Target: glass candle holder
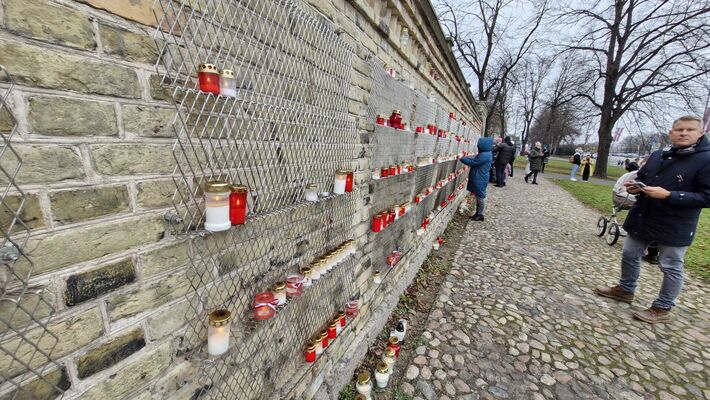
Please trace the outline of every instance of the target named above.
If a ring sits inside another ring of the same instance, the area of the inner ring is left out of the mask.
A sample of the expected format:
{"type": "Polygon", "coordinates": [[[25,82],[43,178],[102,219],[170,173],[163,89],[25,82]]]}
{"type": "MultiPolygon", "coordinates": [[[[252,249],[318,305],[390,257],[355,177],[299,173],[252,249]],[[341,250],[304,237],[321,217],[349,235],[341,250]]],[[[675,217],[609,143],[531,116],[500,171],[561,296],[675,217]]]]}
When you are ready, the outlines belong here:
{"type": "Polygon", "coordinates": [[[437,251],[438,249],[439,251],[440,245],[437,241],[433,242],[432,246],[433,250],[437,251]]]}
{"type": "Polygon", "coordinates": [[[384,211],[379,214],[382,220],[382,229],[384,229],[389,225],[389,221],[388,214],[386,211],[384,211]]]}
{"type": "Polygon", "coordinates": [[[450,112],[449,118],[451,119],[455,119],[455,115],[454,112],[450,112]]]}
{"type": "Polygon", "coordinates": [[[236,86],[236,80],[233,71],[228,69],[224,69],[219,71],[219,88],[220,94],[229,97],[237,97],[236,86]]]}
{"type": "Polygon", "coordinates": [[[317,282],[321,277],[320,267],[317,263],[317,259],[316,261],[312,262],[310,266],[306,268],[310,268],[311,272],[310,277],[313,283],[317,282]]]}
{"type": "Polygon", "coordinates": [[[319,258],[316,262],[316,267],[320,275],[320,278],[324,278],[322,277],[328,272],[326,267],[326,263],[325,259],[321,258],[319,258]]]}
{"type": "Polygon", "coordinates": [[[373,283],[377,284],[381,284],[382,280],[381,274],[380,271],[374,271],[373,276],[373,283]]]}
{"type": "Polygon", "coordinates": [[[207,93],[211,93],[215,95],[220,95],[219,79],[218,71],[215,65],[207,63],[203,63],[198,66],[198,78],[200,91],[207,93]]]}
{"type": "Polygon", "coordinates": [[[398,175],[402,173],[402,169],[401,164],[397,164],[396,167],[396,174],[398,175]]]}
{"type": "Polygon", "coordinates": [[[317,357],[316,352],[316,347],[315,343],[311,342],[312,343],[309,343],[305,350],[305,360],[307,363],[311,363],[315,362],[317,357]]]}
{"type": "Polygon", "coordinates": [[[345,192],[348,193],[353,191],[354,179],[354,174],[352,170],[347,170],[346,181],[345,192]]]}
{"type": "Polygon", "coordinates": [[[388,172],[389,176],[396,176],[397,174],[397,170],[395,165],[390,165],[388,169],[388,172]]]}
{"type": "Polygon", "coordinates": [[[376,169],[372,171],[372,179],[377,180],[381,178],[380,174],[380,170],[376,169]]]}
{"type": "Polygon", "coordinates": [[[320,357],[323,353],[323,350],[322,341],[320,337],[320,334],[318,334],[316,338],[313,342],[315,345],[315,347],[316,357],[320,357]]]}
{"type": "Polygon", "coordinates": [[[275,310],[276,300],[272,292],[262,292],[256,294],[252,303],[254,316],[255,320],[266,320],[272,318],[275,314],[275,310]]]}
{"type": "Polygon", "coordinates": [[[305,266],[300,269],[300,273],[304,276],[303,286],[304,288],[312,286],[313,281],[312,278],[313,271],[311,267],[307,266],[305,266]]]}
{"type": "Polygon", "coordinates": [[[388,211],[388,223],[392,223],[394,222],[396,218],[396,214],[393,208],[388,211]]]}
{"type": "Polygon", "coordinates": [[[209,322],[207,336],[208,334],[208,353],[213,356],[218,356],[227,352],[229,348],[230,324],[231,314],[228,310],[222,309],[218,309],[210,312],[208,319],[209,322]]]}
{"type": "Polygon", "coordinates": [[[304,290],[303,289],[303,283],[305,279],[302,275],[296,274],[290,274],[286,279],[285,287],[286,295],[289,297],[298,297],[302,295],[304,290]]]}
{"type": "Polygon", "coordinates": [[[337,326],[338,324],[334,321],[328,325],[327,333],[329,341],[330,340],[335,339],[337,336],[337,326]]]}
{"type": "Polygon", "coordinates": [[[385,178],[389,176],[389,167],[382,167],[380,171],[380,176],[381,178],[385,178]]]}
{"type": "Polygon", "coordinates": [[[359,312],[359,308],[358,301],[356,300],[350,300],[352,301],[348,301],[345,305],[345,312],[347,316],[347,317],[352,319],[356,317],[357,316],[359,312]]]}
{"type": "Polygon", "coordinates": [[[417,203],[418,204],[421,200],[421,195],[417,194],[414,199],[415,203],[417,203]]]}
{"type": "Polygon", "coordinates": [[[334,187],[333,193],[338,194],[344,194],[346,191],[346,185],[348,170],[337,170],[335,174],[334,187]]]}
{"type": "Polygon", "coordinates": [[[345,311],[342,311],[342,310],[338,312],[338,318],[341,328],[345,328],[346,324],[346,315],[345,311]]]}
{"type": "Polygon", "coordinates": [[[406,206],[407,205],[403,204],[398,207],[398,215],[397,213],[398,218],[400,218],[404,216],[406,212],[406,206]]]}
{"type": "Polygon", "coordinates": [[[424,133],[424,127],[422,126],[417,126],[415,130],[415,131],[417,134],[421,134],[424,133]]]}
{"type": "Polygon", "coordinates": [[[394,336],[390,336],[388,340],[388,348],[389,348],[393,349],[395,353],[395,357],[398,357],[399,354],[401,349],[401,346],[398,338],[394,336]]]}
{"type": "Polygon", "coordinates": [[[389,125],[394,128],[397,129],[401,129],[402,127],[402,116],[400,110],[393,110],[393,111],[389,119],[389,125]]]}
{"type": "Polygon", "coordinates": [[[388,366],[383,361],[377,364],[375,372],[375,378],[377,387],[382,389],[387,387],[388,382],[390,377],[388,366]]]}
{"type": "Polygon", "coordinates": [[[205,209],[205,229],[211,232],[215,232],[227,230],[231,227],[230,214],[230,206],[229,202],[230,190],[229,185],[223,181],[216,180],[206,182],[204,189],[205,209]]]}
{"type": "Polygon", "coordinates": [[[340,316],[338,315],[337,314],[333,321],[336,327],[336,334],[338,337],[341,333],[343,328],[340,321],[340,316]]]}
{"type": "Polygon", "coordinates": [[[376,124],[379,125],[385,125],[385,116],[381,114],[378,114],[376,118],[376,124]]]}
{"type": "Polygon", "coordinates": [[[372,386],[371,377],[369,372],[361,372],[357,378],[356,389],[358,393],[364,396],[369,400],[371,397],[373,387],[372,386]]]}
{"type": "Polygon", "coordinates": [[[305,190],[305,198],[307,201],[314,202],[318,201],[318,191],[317,184],[311,183],[310,183],[306,185],[305,190]]]}
{"type": "Polygon", "coordinates": [[[402,30],[400,38],[400,44],[402,48],[406,48],[408,46],[409,42],[409,32],[408,28],[402,28],[402,30]]]}
{"type": "Polygon", "coordinates": [[[327,330],[323,330],[320,335],[320,338],[322,345],[324,351],[329,345],[329,342],[327,330]]]}
{"type": "Polygon", "coordinates": [[[373,232],[380,232],[382,229],[382,225],[383,225],[382,221],[382,217],[380,214],[376,214],[378,215],[373,216],[371,228],[373,232]]]}
{"type": "Polygon", "coordinates": [[[278,306],[280,306],[286,304],[286,287],[284,282],[278,282],[273,285],[272,290],[273,295],[275,300],[276,300],[278,306]]]}
{"type": "Polygon", "coordinates": [[[246,219],[248,202],[247,201],[248,188],[243,185],[232,185],[230,188],[230,194],[229,198],[230,206],[230,221],[232,225],[237,225],[244,224],[246,219]]]}

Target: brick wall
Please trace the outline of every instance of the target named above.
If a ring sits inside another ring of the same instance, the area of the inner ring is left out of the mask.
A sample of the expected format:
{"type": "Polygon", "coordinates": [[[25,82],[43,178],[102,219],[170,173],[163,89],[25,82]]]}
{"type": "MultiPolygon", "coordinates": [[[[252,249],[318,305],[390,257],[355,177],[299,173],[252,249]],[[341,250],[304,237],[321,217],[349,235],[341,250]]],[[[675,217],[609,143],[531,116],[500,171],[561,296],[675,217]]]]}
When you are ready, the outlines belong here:
{"type": "MultiPolygon", "coordinates": [[[[15,358],[0,352],[1,378],[22,385],[0,384],[0,399],[33,395],[38,398],[56,398],[58,388],[66,391],[65,398],[138,399],[189,398],[196,394],[219,399],[219,381],[206,388],[198,373],[204,365],[186,355],[205,338],[191,336],[186,323],[196,290],[192,273],[200,252],[220,247],[211,241],[197,246],[172,233],[162,215],[173,208],[174,179],[172,90],[161,85],[155,66],[160,54],[153,37],[156,23],[148,0],[0,0],[0,60],[18,83],[7,101],[17,120],[17,135],[12,142],[23,161],[17,181],[28,197],[20,217],[32,231],[25,248],[34,262],[31,283],[46,290],[22,296],[19,304],[26,313],[14,313],[15,305],[0,302],[0,337],[4,348],[16,348],[15,358]],[[42,350],[51,351],[52,365],[10,331],[19,330],[42,350]],[[44,377],[22,374],[25,363],[44,377]],[[46,324],[53,337],[32,321],[28,314],[46,324]],[[41,295],[52,308],[36,298],[41,295]]],[[[428,252],[435,237],[444,229],[461,196],[438,214],[423,236],[414,234],[422,219],[451,192],[452,182],[382,234],[369,233],[371,215],[389,206],[411,200],[413,195],[456,169],[455,160],[419,169],[413,174],[371,182],[371,169],[399,161],[416,162],[415,155],[452,151],[451,141],[398,133],[389,128],[373,127],[373,112],[386,113],[400,106],[412,128],[428,119],[448,123],[448,110],[467,117],[469,126],[455,128],[473,139],[481,124],[455,70],[450,65],[423,0],[309,0],[309,4],[336,27],[355,53],[347,107],[357,124],[359,141],[353,161],[358,189],[349,200],[333,200],[343,215],[330,215],[326,204],[318,211],[303,205],[290,210],[288,230],[267,218],[258,221],[220,267],[220,274],[232,273],[244,265],[263,266],[270,246],[289,246],[295,258],[280,261],[295,264],[305,252],[317,253],[318,246],[343,235],[357,240],[359,250],[346,275],[330,277],[334,282],[348,282],[361,305],[361,314],[317,364],[308,367],[298,357],[302,343],[291,343],[295,352],[251,355],[265,363],[283,363],[283,376],[269,377],[258,391],[263,398],[334,397],[348,379],[428,252]],[[385,270],[384,257],[397,246],[407,254],[377,287],[370,280],[373,269],[385,270]],[[410,84],[403,84],[381,74],[383,64],[391,65],[410,84]],[[413,101],[431,96],[446,115],[435,115],[431,104],[414,107],[413,101]],[[410,44],[404,49],[399,40],[402,27],[410,29],[410,44]],[[338,218],[349,221],[350,225],[321,226],[338,218]],[[440,80],[434,80],[429,71],[437,70],[440,80]]],[[[329,293],[314,292],[308,296],[341,301],[337,283],[329,293]]],[[[285,323],[298,320],[298,307],[279,317],[285,323]]],[[[10,206],[19,202],[18,193],[11,193],[2,200],[10,206]]],[[[13,215],[4,209],[0,215],[4,227],[13,215]]],[[[266,267],[260,276],[265,280],[277,277],[266,267]]],[[[30,270],[26,262],[15,265],[19,272],[30,270]]],[[[214,289],[208,288],[198,294],[209,297],[214,289]]],[[[11,162],[1,159],[3,168],[12,169],[11,162]]],[[[231,377],[241,374],[239,366],[230,371],[231,377]]],[[[0,115],[0,130],[6,132],[6,123],[0,115]]],[[[264,327],[258,335],[276,335],[264,327]]]]}

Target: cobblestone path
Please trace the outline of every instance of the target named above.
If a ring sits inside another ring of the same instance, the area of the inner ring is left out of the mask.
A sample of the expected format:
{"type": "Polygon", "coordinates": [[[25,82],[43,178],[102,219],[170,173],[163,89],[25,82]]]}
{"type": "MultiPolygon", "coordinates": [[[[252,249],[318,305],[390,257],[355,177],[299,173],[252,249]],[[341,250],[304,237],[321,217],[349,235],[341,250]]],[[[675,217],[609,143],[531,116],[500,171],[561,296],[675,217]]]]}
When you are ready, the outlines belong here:
{"type": "Polygon", "coordinates": [[[593,234],[598,213],[586,208],[564,191],[546,179],[540,180],[540,185],[525,185],[518,176],[505,189],[490,187],[486,221],[469,223],[449,275],[428,318],[426,329],[411,365],[397,367],[406,369],[406,377],[398,389],[416,399],[710,399],[710,286],[690,276],[674,311],[672,323],[652,326],[632,319],[632,311],[645,309],[656,296],[662,276],[657,267],[644,263],[636,299],[631,306],[595,296],[592,291],[596,285],[615,283],[618,279],[621,242],[612,248],[593,234]]]}

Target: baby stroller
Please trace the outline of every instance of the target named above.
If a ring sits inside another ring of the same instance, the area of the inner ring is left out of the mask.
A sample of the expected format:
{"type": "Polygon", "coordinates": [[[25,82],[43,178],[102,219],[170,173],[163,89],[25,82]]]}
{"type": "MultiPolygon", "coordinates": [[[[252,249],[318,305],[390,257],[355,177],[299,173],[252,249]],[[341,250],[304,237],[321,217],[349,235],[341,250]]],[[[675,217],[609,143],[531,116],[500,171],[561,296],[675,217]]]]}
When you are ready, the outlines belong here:
{"type": "Polygon", "coordinates": [[[619,179],[614,186],[612,197],[613,206],[610,217],[602,216],[597,220],[597,236],[602,237],[606,234],[606,241],[610,246],[614,245],[618,241],[619,237],[623,237],[627,234],[623,229],[617,218],[617,213],[623,210],[627,210],[632,208],[636,201],[636,197],[626,191],[624,183],[636,179],[636,171],[625,174],[619,179]]]}

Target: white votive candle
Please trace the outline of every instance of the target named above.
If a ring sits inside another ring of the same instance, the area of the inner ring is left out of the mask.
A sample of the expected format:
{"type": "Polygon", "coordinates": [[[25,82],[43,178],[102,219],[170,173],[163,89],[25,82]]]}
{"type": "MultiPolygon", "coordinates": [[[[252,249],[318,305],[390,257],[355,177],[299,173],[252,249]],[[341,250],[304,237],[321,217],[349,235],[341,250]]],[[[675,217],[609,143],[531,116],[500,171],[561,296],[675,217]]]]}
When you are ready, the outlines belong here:
{"type": "Polygon", "coordinates": [[[229,186],[226,182],[216,180],[214,181],[208,181],[205,185],[204,191],[205,207],[205,229],[212,232],[228,230],[231,226],[231,222],[229,216],[229,200],[230,190],[229,186]]]}
{"type": "Polygon", "coordinates": [[[225,353],[228,351],[229,347],[230,325],[229,325],[231,314],[228,310],[219,309],[209,313],[208,340],[208,352],[210,355],[217,356],[225,353]]]}

